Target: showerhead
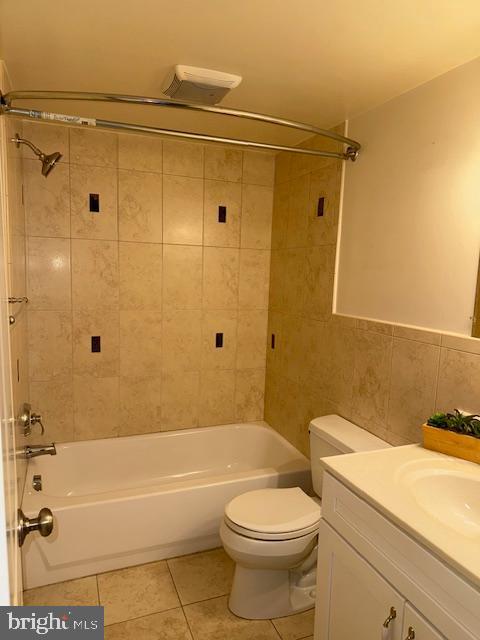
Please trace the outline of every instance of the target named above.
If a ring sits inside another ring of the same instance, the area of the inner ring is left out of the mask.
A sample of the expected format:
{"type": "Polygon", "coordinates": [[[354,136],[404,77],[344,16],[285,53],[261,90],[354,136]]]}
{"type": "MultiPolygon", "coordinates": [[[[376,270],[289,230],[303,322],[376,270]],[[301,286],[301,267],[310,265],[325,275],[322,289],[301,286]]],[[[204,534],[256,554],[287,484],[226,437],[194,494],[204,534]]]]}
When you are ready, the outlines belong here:
{"type": "Polygon", "coordinates": [[[48,155],[43,154],[39,157],[42,163],[42,175],[47,177],[56,164],[62,156],[62,154],[58,152],[53,153],[48,155]]]}
{"type": "Polygon", "coordinates": [[[28,140],[20,138],[17,133],[14,138],[10,140],[15,143],[18,149],[21,143],[26,145],[32,150],[42,163],[42,167],[41,171],[43,176],[47,177],[50,173],[58,161],[61,159],[62,155],[60,152],[54,152],[51,154],[45,154],[28,140]]]}

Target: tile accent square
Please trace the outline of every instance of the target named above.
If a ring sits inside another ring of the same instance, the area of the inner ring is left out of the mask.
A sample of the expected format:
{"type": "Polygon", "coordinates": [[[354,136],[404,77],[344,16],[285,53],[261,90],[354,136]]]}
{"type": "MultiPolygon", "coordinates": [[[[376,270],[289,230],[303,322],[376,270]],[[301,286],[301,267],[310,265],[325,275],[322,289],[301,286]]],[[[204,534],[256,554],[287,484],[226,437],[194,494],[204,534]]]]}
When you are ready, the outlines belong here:
{"type": "Polygon", "coordinates": [[[202,323],[202,369],[233,369],[235,366],[235,360],[237,348],[237,311],[215,311],[209,312],[203,312],[202,323]],[[221,340],[217,336],[220,332],[221,340]],[[218,345],[219,340],[222,344],[218,345]]]}
{"type": "Polygon", "coordinates": [[[240,184],[215,180],[205,180],[204,228],[204,244],[207,246],[230,247],[239,247],[240,243],[241,188],[240,184]],[[225,207],[226,211],[225,222],[219,224],[219,207],[225,207]]]}
{"type": "Polygon", "coordinates": [[[73,315],[73,365],[74,373],[81,376],[106,377],[118,376],[119,370],[119,316],[118,311],[76,311],[73,315]],[[101,350],[92,352],[92,336],[100,337],[101,350]]]}
{"type": "Polygon", "coordinates": [[[100,167],[90,167],[75,165],[71,165],[70,187],[71,191],[71,219],[72,237],[93,239],[114,240],[118,238],[117,204],[117,173],[115,169],[100,167]],[[98,213],[93,213],[90,204],[91,194],[98,194],[98,213]]]}

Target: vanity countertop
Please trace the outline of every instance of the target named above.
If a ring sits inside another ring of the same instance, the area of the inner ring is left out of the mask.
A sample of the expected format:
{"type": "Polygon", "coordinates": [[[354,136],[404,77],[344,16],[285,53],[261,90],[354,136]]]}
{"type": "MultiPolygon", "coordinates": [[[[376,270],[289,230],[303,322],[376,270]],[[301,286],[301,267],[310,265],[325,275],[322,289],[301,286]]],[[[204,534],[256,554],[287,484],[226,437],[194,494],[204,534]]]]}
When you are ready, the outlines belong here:
{"type": "Polygon", "coordinates": [[[455,458],[425,449],[420,445],[409,445],[388,449],[328,457],[322,459],[325,469],[404,530],[429,548],[477,586],[480,587],[480,465],[455,458]]]}

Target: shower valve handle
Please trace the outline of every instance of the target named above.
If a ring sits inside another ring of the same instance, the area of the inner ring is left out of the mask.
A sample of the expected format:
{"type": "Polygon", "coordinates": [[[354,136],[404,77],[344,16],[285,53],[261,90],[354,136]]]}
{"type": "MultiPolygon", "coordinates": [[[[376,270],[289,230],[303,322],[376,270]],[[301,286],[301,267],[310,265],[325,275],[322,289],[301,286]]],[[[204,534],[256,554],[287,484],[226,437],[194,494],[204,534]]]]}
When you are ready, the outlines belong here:
{"type": "Polygon", "coordinates": [[[23,427],[23,435],[28,437],[31,433],[31,427],[37,424],[40,425],[41,431],[41,436],[46,431],[42,422],[42,415],[32,412],[30,403],[24,403],[22,408],[22,412],[18,419],[20,423],[23,427]]]}

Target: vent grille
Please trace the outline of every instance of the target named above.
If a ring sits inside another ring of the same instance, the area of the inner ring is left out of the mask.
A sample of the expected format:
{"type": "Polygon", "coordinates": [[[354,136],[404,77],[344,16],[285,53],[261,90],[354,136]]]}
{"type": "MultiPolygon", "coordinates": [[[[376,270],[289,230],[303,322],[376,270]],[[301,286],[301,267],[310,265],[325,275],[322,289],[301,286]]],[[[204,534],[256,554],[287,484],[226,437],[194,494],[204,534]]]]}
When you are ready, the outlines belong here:
{"type": "Polygon", "coordinates": [[[165,95],[173,96],[178,90],[181,84],[181,81],[175,73],[173,77],[172,81],[168,87],[164,90],[165,95]]]}

